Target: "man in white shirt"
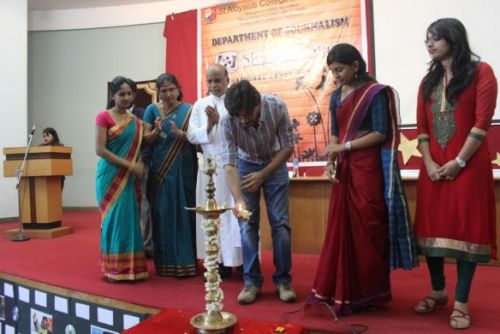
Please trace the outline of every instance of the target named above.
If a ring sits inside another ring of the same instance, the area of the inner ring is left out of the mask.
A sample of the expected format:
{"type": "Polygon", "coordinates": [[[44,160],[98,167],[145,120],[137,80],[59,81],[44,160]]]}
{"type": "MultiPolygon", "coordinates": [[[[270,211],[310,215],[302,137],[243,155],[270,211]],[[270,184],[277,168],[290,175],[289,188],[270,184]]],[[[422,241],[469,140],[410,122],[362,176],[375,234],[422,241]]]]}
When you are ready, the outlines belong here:
{"type": "MultiPolygon", "coordinates": [[[[234,206],[234,200],[227,186],[226,178],[222,163],[221,155],[222,151],[219,128],[220,119],[227,113],[224,103],[224,95],[230,82],[227,70],[223,65],[215,64],[207,68],[206,77],[209,95],[199,100],[194,104],[188,126],[187,138],[191,143],[200,145],[204,156],[211,155],[216,163],[216,172],[213,176],[216,190],[215,197],[218,205],[234,206]]],[[[231,275],[231,267],[237,267],[242,265],[241,240],[239,227],[237,218],[229,210],[220,216],[219,239],[220,249],[219,272],[223,278],[231,275]]],[[[205,234],[202,227],[201,216],[197,214],[196,234],[197,256],[200,260],[206,257],[205,249],[205,234]]],[[[197,205],[204,205],[207,199],[205,188],[208,181],[208,176],[199,170],[197,178],[196,201],[197,205]]]]}

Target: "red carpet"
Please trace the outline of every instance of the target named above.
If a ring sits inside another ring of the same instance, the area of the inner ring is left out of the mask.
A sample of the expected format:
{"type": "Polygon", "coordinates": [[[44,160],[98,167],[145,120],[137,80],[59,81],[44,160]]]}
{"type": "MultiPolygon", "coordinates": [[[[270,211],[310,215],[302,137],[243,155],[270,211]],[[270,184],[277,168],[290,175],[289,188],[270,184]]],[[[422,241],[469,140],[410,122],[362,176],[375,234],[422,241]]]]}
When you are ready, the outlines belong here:
{"type": "MultiPolygon", "coordinates": [[[[204,289],[201,275],[193,278],[181,279],[158,277],[154,275],[153,266],[149,262],[150,278],[146,282],[112,284],[102,279],[98,269],[99,247],[99,217],[97,212],[65,212],[62,224],[73,227],[73,234],[55,239],[35,239],[24,242],[11,242],[3,237],[3,230],[15,227],[15,224],[0,224],[0,271],[6,273],[65,288],[136,304],[160,309],[177,308],[196,313],[204,311],[204,289]]],[[[426,266],[409,272],[397,271],[392,274],[393,300],[386,308],[342,318],[335,324],[325,307],[309,305],[306,309],[288,315],[288,321],[307,328],[342,333],[351,333],[348,327],[352,324],[361,324],[368,327],[368,333],[457,333],[448,326],[448,316],[451,311],[451,303],[445,308],[438,309],[432,314],[420,316],[413,313],[412,307],[429,289],[426,266]]],[[[236,297],[242,286],[241,276],[234,275],[223,282],[222,287],[225,295],[224,308],[241,319],[245,319],[283,323],[285,313],[298,308],[308,295],[316,268],[318,256],[293,254],[293,285],[298,295],[298,303],[285,305],[276,298],[271,280],[273,270],[271,252],[263,252],[263,271],[265,278],[262,295],[255,304],[244,306],[237,304],[236,297]]],[[[472,326],[466,333],[500,333],[500,300],[500,267],[478,266],[470,301],[472,326]]],[[[455,265],[447,265],[448,287],[455,287],[455,265]]],[[[453,289],[449,290],[450,298],[454,293],[453,289]]]]}

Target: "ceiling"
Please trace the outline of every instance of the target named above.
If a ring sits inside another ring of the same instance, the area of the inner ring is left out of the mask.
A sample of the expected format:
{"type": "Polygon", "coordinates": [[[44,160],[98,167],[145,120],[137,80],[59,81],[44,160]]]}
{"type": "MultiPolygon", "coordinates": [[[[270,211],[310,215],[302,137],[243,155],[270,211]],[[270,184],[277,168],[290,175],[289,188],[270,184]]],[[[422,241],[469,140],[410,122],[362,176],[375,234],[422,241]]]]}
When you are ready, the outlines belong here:
{"type": "Polygon", "coordinates": [[[127,5],[158,2],[162,2],[164,1],[152,0],[28,0],[28,11],[41,11],[45,10],[49,11],[52,10],[75,9],[84,8],[105,7],[127,5]]]}

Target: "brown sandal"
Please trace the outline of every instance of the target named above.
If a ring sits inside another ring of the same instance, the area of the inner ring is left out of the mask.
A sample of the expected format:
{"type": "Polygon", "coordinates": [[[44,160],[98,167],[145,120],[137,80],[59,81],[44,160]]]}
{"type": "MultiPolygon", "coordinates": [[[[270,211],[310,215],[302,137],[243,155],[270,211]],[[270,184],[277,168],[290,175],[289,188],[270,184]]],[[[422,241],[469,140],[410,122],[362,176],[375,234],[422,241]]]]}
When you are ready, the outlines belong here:
{"type": "Polygon", "coordinates": [[[433,296],[428,296],[424,297],[414,309],[415,312],[419,314],[425,314],[430,313],[434,310],[435,306],[442,306],[447,304],[448,300],[448,296],[446,295],[439,298],[431,297],[433,296]]]}
{"type": "Polygon", "coordinates": [[[465,329],[470,327],[470,315],[460,310],[455,308],[452,313],[455,312],[460,313],[457,315],[450,315],[450,321],[449,323],[452,328],[457,329],[465,329]]]}

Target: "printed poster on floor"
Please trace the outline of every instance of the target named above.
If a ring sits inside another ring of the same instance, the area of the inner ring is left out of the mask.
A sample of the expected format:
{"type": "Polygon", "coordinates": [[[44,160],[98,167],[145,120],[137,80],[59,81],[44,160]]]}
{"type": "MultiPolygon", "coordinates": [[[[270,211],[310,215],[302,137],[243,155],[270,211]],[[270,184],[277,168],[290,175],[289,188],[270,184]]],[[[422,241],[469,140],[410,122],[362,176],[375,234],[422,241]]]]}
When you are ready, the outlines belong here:
{"type": "Polygon", "coordinates": [[[32,308],[30,312],[31,316],[31,334],[52,334],[54,325],[53,322],[53,316],[49,314],[32,308]]]}
{"type": "Polygon", "coordinates": [[[117,332],[106,329],[93,325],[91,325],[90,334],[120,334],[117,332]]]}
{"type": "MultiPolygon", "coordinates": [[[[5,321],[5,307],[6,309],[5,302],[5,297],[2,295],[0,295],[0,320],[5,321]]],[[[0,325],[0,329],[1,331],[1,327],[0,325]]]]}

